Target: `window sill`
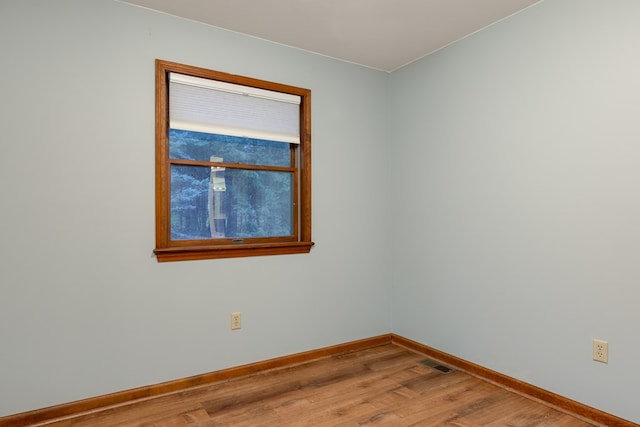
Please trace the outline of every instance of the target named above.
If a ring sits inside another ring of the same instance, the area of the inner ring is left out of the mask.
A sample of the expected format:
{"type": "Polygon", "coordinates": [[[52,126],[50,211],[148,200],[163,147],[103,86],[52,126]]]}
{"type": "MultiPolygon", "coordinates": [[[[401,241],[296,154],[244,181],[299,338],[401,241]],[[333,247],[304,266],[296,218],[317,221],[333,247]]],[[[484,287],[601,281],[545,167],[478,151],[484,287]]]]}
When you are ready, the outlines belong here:
{"type": "Polygon", "coordinates": [[[228,258],[259,256],[309,253],[314,242],[287,242],[285,243],[247,244],[231,245],[209,246],[158,248],[154,250],[158,262],[163,262],[193,260],[228,258]]]}

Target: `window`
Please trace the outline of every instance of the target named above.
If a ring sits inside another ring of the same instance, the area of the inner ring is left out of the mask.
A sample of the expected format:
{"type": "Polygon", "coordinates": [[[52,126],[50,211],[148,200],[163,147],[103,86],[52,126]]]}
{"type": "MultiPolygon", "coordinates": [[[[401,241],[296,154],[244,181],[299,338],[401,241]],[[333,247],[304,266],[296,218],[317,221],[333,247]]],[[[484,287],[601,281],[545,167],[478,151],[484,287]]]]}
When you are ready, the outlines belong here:
{"type": "Polygon", "coordinates": [[[156,247],[155,251],[158,261],[171,261],[301,253],[308,253],[311,248],[311,183],[310,90],[160,60],[156,60],[156,247]]]}

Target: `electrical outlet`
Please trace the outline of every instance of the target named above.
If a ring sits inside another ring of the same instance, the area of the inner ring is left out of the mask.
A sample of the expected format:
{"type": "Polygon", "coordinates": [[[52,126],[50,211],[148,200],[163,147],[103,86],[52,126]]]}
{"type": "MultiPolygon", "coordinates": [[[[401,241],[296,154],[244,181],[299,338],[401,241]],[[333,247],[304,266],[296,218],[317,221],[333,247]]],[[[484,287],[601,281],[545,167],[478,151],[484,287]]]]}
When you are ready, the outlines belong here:
{"type": "Polygon", "coordinates": [[[597,339],[593,339],[593,360],[604,363],[608,363],[608,343],[609,342],[597,339]]]}
{"type": "Polygon", "coordinates": [[[241,329],[241,313],[239,312],[234,312],[232,313],[231,314],[231,329],[234,330],[241,329]]]}

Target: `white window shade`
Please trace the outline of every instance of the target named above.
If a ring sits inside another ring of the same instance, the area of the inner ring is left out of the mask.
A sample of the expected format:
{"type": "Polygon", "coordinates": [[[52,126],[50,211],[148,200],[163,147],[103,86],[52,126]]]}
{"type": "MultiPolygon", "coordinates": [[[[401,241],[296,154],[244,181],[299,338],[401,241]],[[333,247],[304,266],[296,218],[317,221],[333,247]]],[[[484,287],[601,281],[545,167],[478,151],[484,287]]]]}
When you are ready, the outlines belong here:
{"type": "Polygon", "coordinates": [[[169,94],[170,114],[170,128],[184,130],[293,143],[300,143],[299,128],[300,96],[189,76],[170,72],[170,90],[169,94]]]}

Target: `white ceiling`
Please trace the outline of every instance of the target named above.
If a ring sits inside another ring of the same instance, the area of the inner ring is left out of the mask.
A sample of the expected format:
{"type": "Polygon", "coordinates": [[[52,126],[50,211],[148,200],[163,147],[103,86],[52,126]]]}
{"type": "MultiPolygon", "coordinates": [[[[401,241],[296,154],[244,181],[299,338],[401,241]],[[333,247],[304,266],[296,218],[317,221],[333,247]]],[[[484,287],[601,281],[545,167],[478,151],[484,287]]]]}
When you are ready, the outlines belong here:
{"type": "Polygon", "coordinates": [[[388,72],[397,69],[542,0],[121,0],[129,3],[257,37],[388,72]]]}

